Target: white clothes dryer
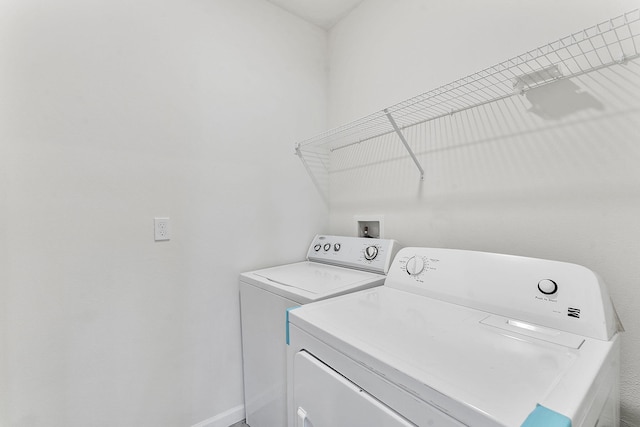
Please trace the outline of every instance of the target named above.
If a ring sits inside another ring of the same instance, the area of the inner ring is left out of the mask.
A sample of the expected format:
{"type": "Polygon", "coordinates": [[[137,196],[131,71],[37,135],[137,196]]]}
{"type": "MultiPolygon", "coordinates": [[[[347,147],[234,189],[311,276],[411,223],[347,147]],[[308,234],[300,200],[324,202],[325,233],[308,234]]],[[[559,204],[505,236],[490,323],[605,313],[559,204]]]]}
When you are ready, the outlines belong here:
{"type": "Polygon", "coordinates": [[[286,323],[287,309],[323,299],[382,285],[387,271],[399,248],[398,242],[387,239],[381,239],[318,235],[313,240],[308,250],[306,261],[248,272],[240,275],[240,289],[245,407],[247,424],[252,427],[284,427],[286,423],[286,323]]]}
{"type": "Polygon", "coordinates": [[[620,325],[605,285],[592,271],[574,264],[513,256],[445,249],[404,248],[396,256],[383,286],[303,306],[290,311],[287,327],[290,338],[288,349],[288,427],[446,426],[507,427],[615,427],[619,426],[620,325]]]}

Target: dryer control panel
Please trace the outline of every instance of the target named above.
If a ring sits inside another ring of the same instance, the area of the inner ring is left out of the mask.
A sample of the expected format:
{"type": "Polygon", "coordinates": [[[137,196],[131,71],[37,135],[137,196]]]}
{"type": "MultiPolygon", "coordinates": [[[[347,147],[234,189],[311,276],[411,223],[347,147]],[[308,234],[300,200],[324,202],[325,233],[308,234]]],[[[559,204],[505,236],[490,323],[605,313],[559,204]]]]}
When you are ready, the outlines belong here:
{"type": "Polygon", "coordinates": [[[340,266],[359,269],[381,274],[386,274],[396,254],[400,248],[397,241],[389,239],[382,239],[324,235],[317,235],[313,240],[308,250],[307,257],[308,261],[320,262],[340,266]]]}
{"type": "Polygon", "coordinates": [[[460,250],[433,248],[403,248],[397,255],[389,271],[385,285],[444,301],[477,309],[507,318],[531,323],[531,327],[540,326],[604,340],[610,339],[620,326],[604,282],[592,271],[579,265],[562,262],[508,255],[460,250]]]}

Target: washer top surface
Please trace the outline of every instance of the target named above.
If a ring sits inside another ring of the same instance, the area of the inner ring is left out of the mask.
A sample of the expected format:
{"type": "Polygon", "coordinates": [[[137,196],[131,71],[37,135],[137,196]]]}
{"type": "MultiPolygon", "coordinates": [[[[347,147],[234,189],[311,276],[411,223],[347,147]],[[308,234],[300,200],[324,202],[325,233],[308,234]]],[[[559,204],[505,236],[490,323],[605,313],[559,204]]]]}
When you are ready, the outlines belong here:
{"type": "Polygon", "coordinates": [[[588,338],[581,341],[580,350],[482,323],[487,319],[499,317],[482,311],[384,286],[297,308],[290,313],[290,323],[309,333],[424,401],[433,404],[450,413],[460,413],[460,404],[466,408],[463,412],[475,411],[493,422],[503,425],[520,425],[537,404],[559,389],[563,391],[569,406],[571,402],[573,386],[580,386],[580,381],[587,381],[611,347],[612,343],[588,338]]]}
{"type": "Polygon", "coordinates": [[[268,268],[241,274],[241,281],[245,282],[290,299],[302,304],[318,300],[384,284],[385,275],[309,261],[268,268]]]}

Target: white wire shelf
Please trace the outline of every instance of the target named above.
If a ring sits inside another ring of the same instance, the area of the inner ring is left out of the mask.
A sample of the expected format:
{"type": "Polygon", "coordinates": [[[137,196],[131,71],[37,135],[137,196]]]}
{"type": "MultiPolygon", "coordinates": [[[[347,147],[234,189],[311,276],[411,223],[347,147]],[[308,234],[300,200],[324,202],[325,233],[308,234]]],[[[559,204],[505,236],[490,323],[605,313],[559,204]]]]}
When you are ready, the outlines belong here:
{"type": "Polygon", "coordinates": [[[616,64],[622,64],[639,56],[640,34],[640,9],[636,9],[510,59],[480,71],[399,103],[355,121],[319,134],[295,144],[295,151],[309,169],[301,150],[315,152],[312,147],[322,147],[330,152],[358,144],[393,133],[397,133],[423,177],[424,172],[403,135],[404,129],[429,121],[506,98],[552,82],[577,76],[616,64]]]}

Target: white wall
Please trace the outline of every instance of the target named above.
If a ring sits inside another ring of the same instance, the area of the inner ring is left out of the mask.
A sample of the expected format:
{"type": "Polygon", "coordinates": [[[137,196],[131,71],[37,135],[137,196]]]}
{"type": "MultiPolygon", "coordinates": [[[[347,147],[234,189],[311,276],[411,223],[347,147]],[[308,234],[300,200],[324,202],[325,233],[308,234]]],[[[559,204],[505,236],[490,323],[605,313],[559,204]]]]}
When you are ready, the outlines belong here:
{"type": "MultiPolygon", "coordinates": [[[[622,339],[622,426],[640,426],[640,314],[638,308],[640,214],[640,60],[544,87],[535,91],[461,113],[417,127],[406,133],[426,171],[424,182],[397,138],[393,137],[334,152],[330,202],[331,233],[354,234],[354,215],[385,215],[385,237],[398,239],[404,245],[462,248],[562,260],[582,264],[600,273],[607,283],[626,329],[622,339]],[[532,109],[532,100],[542,105],[540,112],[532,109]]],[[[367,0],[329,32],[329,124],[334,127],[457,79],[637,7],[637,1],[487,1],[367,0]]]]}
{"type": "Polygon", "coordinates": [[[0,314],[0,426],[153,426],[228,425],[242,418],[242,380],[237,277],[241,271],[301,259],[313,234],[327,229],[327,210],[293,151],[293,142],[326,127],[326,33],[260,0],[207,0],[60,0],[52,3],[33,0],[3,0],[0,4],[0,314]],[[153,242],[153,216],[170,216],[173,236],[170,242],[153,242]]]}

